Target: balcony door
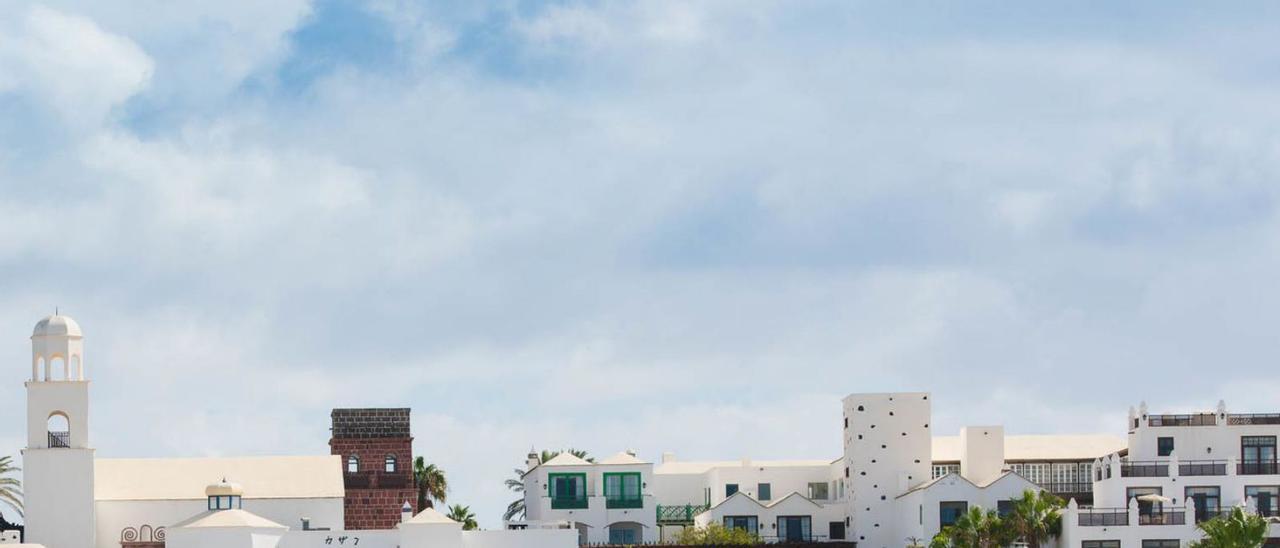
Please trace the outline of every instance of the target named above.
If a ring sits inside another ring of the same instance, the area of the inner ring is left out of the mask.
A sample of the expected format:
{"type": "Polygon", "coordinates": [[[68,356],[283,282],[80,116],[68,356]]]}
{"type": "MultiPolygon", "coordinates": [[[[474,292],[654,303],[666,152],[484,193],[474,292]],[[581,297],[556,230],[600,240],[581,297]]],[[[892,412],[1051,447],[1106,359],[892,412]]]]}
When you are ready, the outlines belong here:
{"type": "Polygon", "coordinates": [[[811,516],[781,516],[777,518],[777,525],[779,541],[786,542],[806,542],[811,540],[811,516]]]}
{"type": "Polygon", "coordinates": [[[1215,486],[1213,487],[1187,487],[1185,490],[1185,498],[1188,503],[1194,504],[1196,521],[1198,523],[1216,517],[1220,509],[1220,488],[1215,486]]]}
{"type": "Polygon", "coordinates": [[[1247,474],[1272,474],[1277,472],[1276,467],[1277,454],[1276,449],[1276,436],[1242,436],[1241,441],[1242,473],[1247,474]]]}

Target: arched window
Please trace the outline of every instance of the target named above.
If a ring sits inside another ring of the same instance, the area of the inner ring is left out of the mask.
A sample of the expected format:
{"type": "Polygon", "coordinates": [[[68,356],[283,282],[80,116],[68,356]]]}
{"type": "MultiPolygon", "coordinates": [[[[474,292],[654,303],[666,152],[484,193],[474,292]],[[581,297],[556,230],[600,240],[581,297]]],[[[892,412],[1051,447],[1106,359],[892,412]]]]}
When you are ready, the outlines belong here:
{"type": "Polygon", "coordinates": [[[70,380],[69,379],[66,360],[59,356],[55,356],[49,360],[50,370],[49,380],[60,381],[70,380]]]}
{"type": "Polygon", "coordinates": [[[70,448],[69,418],[61,412],[53,412],[47,420],[48,442],[48,447],[53,448],[70,448]]]}
{"type": "Polygon", "coordinates": [[[355,473],[359,471],[359,460],[358,456],[354,455],[350,455],[347,459],[346,464],[346,471],[349,473],[355,473]]]}
{"type": "Polygon", "coordinates": [[[387,473],[393,473],[397,471],[397,459],[394,454],[390,454],[385,457],[385,466],[384,471],[387,473]]]}

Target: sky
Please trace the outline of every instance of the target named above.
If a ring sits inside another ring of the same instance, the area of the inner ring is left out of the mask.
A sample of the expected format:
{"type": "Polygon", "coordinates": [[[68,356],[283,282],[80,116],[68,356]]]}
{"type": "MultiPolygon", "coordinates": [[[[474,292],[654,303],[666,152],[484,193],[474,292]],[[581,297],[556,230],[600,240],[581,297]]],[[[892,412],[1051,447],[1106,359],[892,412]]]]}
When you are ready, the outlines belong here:
{"type": "Polygon", "coordinates": [[[600,457],[631,448],[647,459],[834,458],[840,456],[840,397],[853,392],[929,391],[939,435],[969,424],[1004,424],[1009,433],[1123,433],[1126,410],[1145,400],[1154,412],[1210,409],[1221,399],[1235,412],[1277,412],[1280,242],[1280,4],[1264,2],[755,2],[308,1],[104,2],[0,0],[0,316],[0,455],[20,452],[31,326],[57,308],[83,326],[92,396],[91,441],[100,457],[326,454],[331,407],[412,406],[415,452],[447,471],[450,503],[468,504],[490,529],[513,496],[502,484],[530,449],[580,448],[600,457]]]}

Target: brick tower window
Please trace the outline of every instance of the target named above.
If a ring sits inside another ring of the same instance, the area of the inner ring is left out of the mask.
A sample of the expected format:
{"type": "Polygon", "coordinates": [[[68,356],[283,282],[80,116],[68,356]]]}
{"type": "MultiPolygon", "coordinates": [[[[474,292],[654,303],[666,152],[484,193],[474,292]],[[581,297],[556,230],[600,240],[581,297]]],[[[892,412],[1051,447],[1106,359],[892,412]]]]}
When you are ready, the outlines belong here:
{"type": "Polygon", "coordinates": [[[346,468],[347,473],[355,473],[359,471],[359,460],[358,456],[354,455],[350,455],[347,459],[346,468]]]}
{"type": "Polygon", "coordinates": [[[387,473],[395,473],[397,470],[397,459],[394,454],[390,454],[385,457],[385,467],[384,471],[387,473]]]}

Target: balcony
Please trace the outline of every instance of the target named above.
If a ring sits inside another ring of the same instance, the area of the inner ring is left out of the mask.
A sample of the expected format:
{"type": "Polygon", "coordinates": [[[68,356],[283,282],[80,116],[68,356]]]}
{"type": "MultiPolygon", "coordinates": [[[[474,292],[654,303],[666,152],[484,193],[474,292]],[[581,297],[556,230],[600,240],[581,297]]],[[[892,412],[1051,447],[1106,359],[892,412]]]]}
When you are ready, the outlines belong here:
{"type": "Polygon", "coordinates": [[[48,448],[70,448],[69,432],[65,431],[50,431],[48,434],[48,448]]]}
{"type": "Polygon", "coordinates": [[[371,478],[372,474],[369,472],[344,472],[344,487],[347,489],[366,489],[371,487],[371,478]]]}
{"type": "Polygon", "coordinates": [[[678,525],[683,524],[692,524],[695,516],[711,508],[709,504],[693,505],[695,504],[687,504],[685,505],[658,505],[656,508],[658,524],[678,525]]]}
{"type": "Polygon", "coordinates": [[[1215,413],[1198,413],[1196,414],[1158,415],[1148,415],[1148,425],[1154,427],[1195,426],[1213,426],[1217,425],[1215,413]]]}
{"type": "Polygon", "coordinates": [[[1169,508],[1171,509],[1155,510],[1139,514],[1139,525],[1185,525],[1186,521],[1186,512],[1185,508],[1169,508]]]}
{"type": "Polygon", "coordinates": [[[1084,494],[1093,492],[1093,484],[1089,482],[1056,482],[1052,483],[1044,483],[1038,484],[1043,488],[1052,494],[1059,495],[1084,494]]]}
{"type": "Polygon", "coordinates": [[[1271,475],[1280,473],[1280,469],[1276,460],[1270,461],[1244,461],[1237,464],[1237,475],[1271,475]]]}
{"type": "Polygon", "coordinates": [[[1129,525],[1129,513],[1127,509],[1119,508],[1104,508],[1096,509],[1082,509],[1078,517],[1078,525],[1082,527],[1096,527],[1125,526],[1129,525]]]}
{"type": "Polygon", "coordinates": [[[1205,460],[1203,461],[1188,461],[1179,463],[1178,468],[1180,476],[1223,476],[1227,475],[1227,461],[1223,460],[1205,460]]]}
{"type": "Polygon", "coordinates": [[[585,496],[577,497],[551,497],[551,507],[553,510],[574,509],[584,509],[588,508],[588,498],[585,496]]]}
{"type": "Polygon", "coordinates": [[[1169,473],[1169,466],[1167,462],[1149,461],[1122,461],[1120,465],[1121,477],[1168,477],[1169,473]]]}
{"type": "Polygon", "coordinates": [[[1280,413],[1272,413],[1270,414],[1234,414],[1228,415],[1227,422],[1228,425],[1280,425],[1280,413]]]}
{"type": "Polygon", "coordinates": [[[606,495],[606,509],[637,509],[643,507],[643,497],[637,496],[612,496],[606,495]]]}

